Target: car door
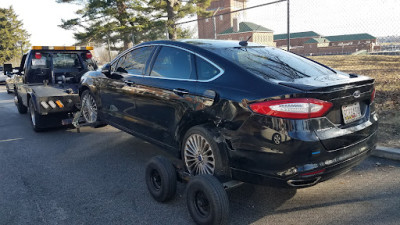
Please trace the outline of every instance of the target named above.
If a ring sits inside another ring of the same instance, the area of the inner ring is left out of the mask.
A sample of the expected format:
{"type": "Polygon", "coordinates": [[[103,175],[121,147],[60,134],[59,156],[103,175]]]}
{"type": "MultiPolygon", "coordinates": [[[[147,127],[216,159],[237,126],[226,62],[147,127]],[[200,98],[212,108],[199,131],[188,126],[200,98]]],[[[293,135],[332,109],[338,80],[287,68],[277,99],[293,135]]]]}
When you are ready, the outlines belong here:
{"type": "Polygon", "coordinates": [[[173,147],[177,147],[176,136],[176,128],[184,117],[191,111],[195,110],[196,104],[196,97],[195,93],[197,84],[195,67],[193,54],[181,48],[170,46],[160,46],[156,56],[153,61],[147,76],[136,78],[136,86],[138,93],[136,99],[136,113],[133,117],[138,124],[137,131],[146,136],[162,143],[173,147]]]}
{"type": "Polygon", "coordinates": [[[117,126],[133,131],[135,130],[135,122],[131,115],[135,115],[136,103],[135,94],[136,96],[136,87],[134,79],[136,77],[142,77],[145,71],[150,57],[154,49],[153,45],[137,48],[128,52],[122,56],[111,65],[111,74],[101,81],[100,96],[102,104],[102,110],[105,120],[112,123],[117,126]]]}

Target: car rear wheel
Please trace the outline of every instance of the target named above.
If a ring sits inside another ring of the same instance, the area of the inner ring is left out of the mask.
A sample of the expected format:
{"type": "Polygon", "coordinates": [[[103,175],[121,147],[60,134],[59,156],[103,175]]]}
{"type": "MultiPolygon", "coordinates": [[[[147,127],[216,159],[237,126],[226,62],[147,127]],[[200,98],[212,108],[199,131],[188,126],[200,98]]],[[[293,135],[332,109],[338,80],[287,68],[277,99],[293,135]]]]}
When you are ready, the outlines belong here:
{"type": "Polygon", "coordinates": [[[10,90],[8,85],[6,83],[6,89],[8,94],[12,93],[10,90]]]}
{"type": "Polygon", "coordinates": [[[195,126],[188,130],[183,140],[182,151],[182,157],[184,161],[187,171],[192,175],[207,174],[213,175],[217,173],[222,176],[221,172],[225,171],[222,162],[220,149],[217,143],[215,142],[212,134],[209,130],[202,126],[195,126]]]}
{"type": "Polygon", "coordinates": [[[43,131],[44,130],[43,126],[43,122],[42,121],[44,116],[43,116],[36,112],[35,108],[34,107],[34,103],[32,99],[31,97],[29,100],[29,105],[28,103],[30,115],[32,128],[37,132],[43,131]]]}

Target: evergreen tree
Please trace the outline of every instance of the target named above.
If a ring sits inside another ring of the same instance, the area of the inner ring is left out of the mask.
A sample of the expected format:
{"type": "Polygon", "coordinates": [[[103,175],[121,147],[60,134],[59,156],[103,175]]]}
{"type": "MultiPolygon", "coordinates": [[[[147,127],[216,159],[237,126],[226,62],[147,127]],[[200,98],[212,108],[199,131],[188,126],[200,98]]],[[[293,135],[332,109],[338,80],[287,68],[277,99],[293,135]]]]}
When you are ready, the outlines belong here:
{"type": "Polygon", "coordinates": [[[207,12],[206,9],[210,4],[212,0],[188,0],[184,1],[180,0],[143,0],[137,1],[140,6],[138,9],[148,13],[158,20],[166,19],[166,24],[168,29],[168,33],[169,39],[185,38],[188,31],[184,29],[176,27],[177,21],[187,16],[194,15],[196,14],[203,17],[206,16],[210,16],[212,12],[207,12]]]}
{"type": "Polygon", "coordinates": [[[21,55],[21,47],[25,48],[22,51],[26,50],[26,48],[30,46],[29,39],[29,35],[26,30],[23,29],[23,25],[22,21],[18,20],[17,16],[14,11],[12,7],[8,8],[0,8],[0,65],[16,57],[20,57],[21,55]]]}
{"type": "Polygon", "coordinates": [[[78,18],[67,20],[62,20],[60,27],[69,30],[75,30],[74,34],[75,38],[79,44],[93,42],[100,44],[104,43],[108,44],[110,43],[114,45],[118,43],[123,43],[123,48],[114,47],[113,50],[121,50],[129,48],[131,42],[137,43],[142,41],[153,40],[162,37],[166,29],[161,29],[163,23],[159,21],[151,21],[151,18],[143,13],[136,10],[137,5],[136,0],[56,0],[60,3],[73,3],[82,5],[82,9],[77,11],[78,18]]]}
{"type": "MultiPolygon", "coordinates": [[[[209,5],[212,0],[189,0],[183,3],[177,0],[56,0],[60,3],[73,3],[82,5],[82,8],[75,13],[80,17],[68,20],[62,20],[61,28],[75,31],[74,36],[79,44],[83,43],[94,42],[101,44],[105,43],[107,44],[111,42],[112,44],[123,43],[122,49],[127,49],[131,42],[137,43],[145,41],[160,39],[164,38],[167,30],[170,39],[185,38],[189,37],[190,31],[183,29],[177,29],[175,25],[176,21],[188,15],[198,14],[203,15],[209,15],[205,10],[209,5]]],[[[122,50],[114,47],[115,50],[122,50]]]]}

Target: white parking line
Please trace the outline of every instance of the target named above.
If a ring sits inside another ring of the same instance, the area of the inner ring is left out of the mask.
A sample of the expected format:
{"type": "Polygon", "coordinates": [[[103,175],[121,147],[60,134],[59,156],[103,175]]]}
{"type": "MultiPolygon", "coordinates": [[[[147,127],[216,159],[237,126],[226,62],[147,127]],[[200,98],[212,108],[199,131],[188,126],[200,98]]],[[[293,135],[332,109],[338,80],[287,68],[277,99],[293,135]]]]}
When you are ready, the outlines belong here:
{"type": "Polygon", "coordinates": [[[16,139],[12,139],[0,140],[0,144],[2,142],[6,142],[15,141],[23,139],[24,138],[14,138],[16,139]]]}
{"type": "Polygon", "coordinates": [[[10,100],[0,100],[0,104],[3,103],[11,103],[15,101],[12,99],[10,100]]]}

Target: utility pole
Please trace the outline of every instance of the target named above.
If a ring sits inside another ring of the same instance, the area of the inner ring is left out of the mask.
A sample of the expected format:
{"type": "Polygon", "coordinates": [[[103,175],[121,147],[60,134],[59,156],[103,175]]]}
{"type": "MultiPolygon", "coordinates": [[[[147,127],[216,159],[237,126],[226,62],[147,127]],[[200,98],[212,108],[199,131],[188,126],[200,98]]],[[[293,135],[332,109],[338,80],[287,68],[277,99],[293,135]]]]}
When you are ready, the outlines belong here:
{"type": "Polygon", "coordinates": [[[214,38],[215,39],[217,39],[217,34],[216,21],[215,16],[219,10],[220,8],[219,6],[215,12],[214,12],[212,17],[213,21],[214,38]]]}
{"type": "Polygon", "coordinates": [[[290,0],[287,0],[287,50],[289,53],[290,49],[290,0]]]}

